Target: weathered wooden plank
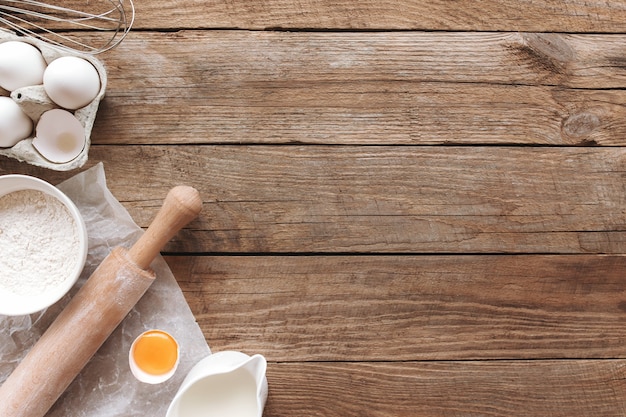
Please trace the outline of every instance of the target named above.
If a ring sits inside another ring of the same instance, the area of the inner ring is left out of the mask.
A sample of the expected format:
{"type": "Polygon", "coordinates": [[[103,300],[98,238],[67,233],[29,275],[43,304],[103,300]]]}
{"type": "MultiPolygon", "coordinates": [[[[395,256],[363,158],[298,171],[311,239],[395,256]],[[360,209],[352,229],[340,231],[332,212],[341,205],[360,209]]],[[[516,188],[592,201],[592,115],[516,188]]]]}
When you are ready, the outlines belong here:
{"type": "MultiPolygon", "coordinates": [[[[172,251],[207,252],[323,252],[482,253],[493,252],[526,253],[626,253],[626,190],[623,176],[626,149],[619,147],[441,147],[233,146],[93,146],[90,153],[90,164],[103,160],[113,194],[126,204],[137,222],[144,227],[148,225],[169,188],[181,182],[197,187],[204,199],[203,215],[167,247],[172,251]]],[[[24,171],[59,180],[71,174],[54,174],[5,159],[0,172],[24,171]]]]}
{"type": "MultiPolygon", "coordinates": [[[[462,0],[453,2],[442,0],[403,0],[399,1],[351,0],[316,0],[304,2],[285,0],[269,0],[258,2],[243,0],[180,0],[165,2],[149,2],[135,0],[136,17],[134,26],[135,30],[153,30],[234,28],[260,30],[268,29],[379,30],[492,31],[579,32],[624,32],[626,19],[626,9],[621,1],[584,0],[546,0],[542,1],[484,0],[479,5],[469,0],[462,0]]],[[[89,13],[96,14],[112,8],[112,4],[99,4],[77,0],[63,0],[62,6],[89,13]]],[[[46,27],[68,27],[52,22],[46,22],[46,27]]],[[[126,12],[131,12],[126,4],[126,12]]]]}
{"type": "Polygon", "coordinates": [[[165,95],[148,99],[124,99],[118,95],[111,107],[107,103],[98,118],[93,136],[94,143],[109,144],[132,143],[154,144],[177,143],[232,143],[389,144],[479,144],[622,145],[626,140],[626,109],[621,105],[626,99],[626,90],[600,91],[578,91],[547,87],[515,86],[501,86],[482,84],[394,83],[378,83],[374,82],[317,84],[305,82],[284,87],[277,84],[219,88],[212,91],[203,88],[181,91],[181,96],[165,95]]]}
{"type": "Polygon", "coordinates": [[[581,88],[626,88],[626,71],[624,63],[626,34],[582,34],[491,32],[263,32],[235,30],[200,31],[185,30],[174,32],[139,32],[131,34],[121,46],[101,56],[110,67],[112,80],[137,87],[157,86],[188,88],[198,85],[233,82],[308,81],[329,82],[353,78],[360,81],[469,82],[502,84],[557,85],[581,88]]]}
{"type": "Polygon", "coordinates": [[[624,335],[618,323],[623,319],[623,257],[467,256],[469,257],[439,257],[242,257],[168,258],[209,340],[215,348],[224,349],[248,346],[275,356],[277,360],[335,360],[339,358],[354,360],[391,360],[532,357],[584,357],[597,355],[608,357],[623,355],[624,335]]]}
{"type": "Polygon", "coordinates": [[[303,2],[276,0],[253,2],[242,0],[179,0],[168,2],[137,2],[137,26],[143,28],[187,28],[191,27],[263,29],[272,28],[299,29],[303,28],[322,29],[349,29],[372,30],[388,29],[401,30],[453,30],[481,31],[490,30],[505,31],[510,30],[552,32],[623,32],[626,20],[626,9],[621,1],[608,2],[599,0],[572,0],[565,2],[557,0],[534,1],[494,0],[481,1],[479,8],[473,1],[417,0],[389,1],[371,0],[318,0],[303,2]]]}
{"type": "Polygon", "coordinates": [[[626,353],[626,331],[622,325],[625,316],[626,294],[623,282],[626,260],[624,256],[491,255],[445,256],[244,256],[166,257],[210,346],[215,350],[246,350],[263,353],[275,361],[386,361],[488,359],[604,358],[623,357],[626,353]]]}
{"type": "Polygon", "coordinates": [[[93,139],[96,144],[139,143],[235,143],[396,144],[588,144],[623,145],[626,139],[626,65],[626,36],[487,33],[274,33],[233,31],[184,32],[162,34],[138,33],[105,58],[109,73],[108,93],[97,116],[93,139]]]}
{"type": "Polygon", "coordinates": [[[205,147],[97,147],[93,155],[94,160],[110,161],[113,190],[123,199],[136,205],[133,213],[142,226],[146,226],[155,209],[155,194],[180,181],[198,187],[205,199],[204,215],[195,225],[191,234],[174,246],[177,250],[212,252],[530,252],[572,253],[589,252],[622,253],[626,251],[623,168],[625,150],[621,148],[599,148],[385,147],[209,146],[205,147]],[[138,166],[137,160],[150,160],[150,164],[138,166]],[[143,183],[152,183],[154,188],[143,188],[143,183]]]}
{"type": "Polygon", "coordinates": [[[302,415],[311,416],[402,416],[439,417],[448,416],[537,417],[541,416],[564,417],[620,417],[626,414],[624,403],[626,388],[624,381],[624,360],[601,361],[524,361],[448,362],[346,363],[270,363],[268,370],[270,393],[264,416],[271,417],[302,415]]]}

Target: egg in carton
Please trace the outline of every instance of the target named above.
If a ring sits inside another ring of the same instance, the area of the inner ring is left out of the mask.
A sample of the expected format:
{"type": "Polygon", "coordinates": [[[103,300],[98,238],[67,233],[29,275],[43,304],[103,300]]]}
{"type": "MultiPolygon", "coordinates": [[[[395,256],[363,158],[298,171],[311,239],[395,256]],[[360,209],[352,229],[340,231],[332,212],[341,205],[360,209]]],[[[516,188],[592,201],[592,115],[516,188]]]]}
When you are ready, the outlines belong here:
{"type": "Polygon", "coordinates": [[[29,137],[20,140],[11,147],[0,147],[0,154],[37,166],[59,171],[67,171],[81,167],[86,163],[91,142],[90,137],[99,104],[104,96],[107,82],[107,75],[103,64],[97,59],[90,55],[76,53],[56,47],[39,40],[16,35],[9,31],[0,28],[0,44],[11,41],[25,42],[37,48],[45,61],[46,69],[50,68],[50,64],[61,57],[71,57],[80,58],[93,66],[97,72],[99,79],[99,87],[94,98],[85,105],[81,104],[79,108],[72,109],[58,104],[61,100],[53,101],[42,84],[28,85],[9,91],[0,86],[0,97],[10,97],[21,109],[32,122],[33,127],[29,137]],[[40,138],[35,138],[39,127],[44,124],[48,125],[47,130],[57,131],[73,127],[80,130],[80,134],[84,134],[84,144],[81,148],[76,150],[78,154],[70,160],[50,157],[50,153],[43,152],[46,146],[40,138]],[[36,147],[38,142],[43,144],[36,147]]]}

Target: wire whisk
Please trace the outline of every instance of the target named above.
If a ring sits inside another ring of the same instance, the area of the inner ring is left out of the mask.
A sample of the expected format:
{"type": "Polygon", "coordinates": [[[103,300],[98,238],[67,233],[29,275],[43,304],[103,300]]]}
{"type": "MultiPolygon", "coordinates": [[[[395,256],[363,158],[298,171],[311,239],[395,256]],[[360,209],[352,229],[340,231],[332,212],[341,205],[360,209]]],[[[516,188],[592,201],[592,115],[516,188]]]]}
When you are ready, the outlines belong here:
{"type": "MultiPolygon", "coordinates": [[[[0,0],[0,23],[18,34],[37,39],[58,47],[80,53],[97,54],[112,49],[122,41],[130,30],[134,21],[135,10],[132,0],[102,0],[83,2],[80,9],[64,7],[43,1],[31,0],[0,0]],[[86,2],[90,10],[84,10],[86,2]]],[[[76,0],[71,3],[81,3],[76,0]]]]}

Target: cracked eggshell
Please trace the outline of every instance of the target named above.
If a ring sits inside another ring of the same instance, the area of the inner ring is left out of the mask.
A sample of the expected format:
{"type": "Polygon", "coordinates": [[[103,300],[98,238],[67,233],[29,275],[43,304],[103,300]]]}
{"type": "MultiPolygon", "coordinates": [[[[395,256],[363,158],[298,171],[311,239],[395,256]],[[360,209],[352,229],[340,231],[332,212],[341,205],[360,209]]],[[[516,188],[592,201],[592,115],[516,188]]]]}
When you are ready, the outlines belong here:
{"type": "MultiPolygon", "coordinates": [[[[96,69],[100,79],[100,89],[95,99],[85,106],[73,112],[74,115],[84,128],[85,134],[85,144],[79,155],[74,159],[65,163],[54,163],[43,157],[35,148],[32,143],[34,139],[32,135],[9,148],[0,148],[0,154],[23,162],[57,171],[67,171],[81,167],[87,162],[89,149],[91,141],[90,137],[99,104],[105,94],[107,82],[107,75],[103,64],[93,56],[74,53],[57,48],[39,40],[22,37],[4,29],[0,29],[0,43],[16,40],[30,43],[39,49],[47,64],[62,56],[76,56],[86,60],[96,69]]],[[[23,87],[10,93],[13,98],[23,110],[28,115],[36,122],[43,113],[57,107],[44,92],[43,85],[23,87]]]]}
{"type": "Polygon", "coordinates": [[[67,163],[78,157],[82,151],[85,145],[85,131],[82,125],[74,115],[68,111],[60,109],[53,109],[42,114],[35,128],[36,132],[35,136],[32,142],[33,147],[45,158],[51,162],[56,163],[67,163]]]}

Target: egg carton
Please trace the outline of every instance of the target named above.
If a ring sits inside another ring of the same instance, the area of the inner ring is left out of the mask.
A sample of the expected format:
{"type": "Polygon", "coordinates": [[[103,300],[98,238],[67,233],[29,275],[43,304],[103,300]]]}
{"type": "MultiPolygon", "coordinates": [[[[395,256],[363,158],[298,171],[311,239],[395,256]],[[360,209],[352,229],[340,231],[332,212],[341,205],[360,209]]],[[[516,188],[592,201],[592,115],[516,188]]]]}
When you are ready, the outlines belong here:
{"type": "MultiPolygon", "coordinates": [[[[97,59],[92,56],[63,50],[39,40],[16,35],[4,29],[0,29],[0,43],[11,41],[19,41],[28,43],[38,48],[48,65],[54,60],[63,56],[75,56],[85,59],[95,67],[99,75],[101,87],[96,98],[84,107],[71,111],[80,122],[85,131],[85,145],[81,153],[73,160],[63,163],[54,163],[44,158],[32,145],[34,130],[31,136],[22,140],[10,148],[0,148],[0,154],[23,162],[57,171],[67,171],[82,167],[88,159],[88,154],[91,141],[90,137],[99,104],[104,96],[107,82],[107,75],[103,64],[97,59]]],[[[42,114],[46,111],[60,107],[49,98],[42,85],[25,86],[10,93],[0,87],[0,96],[10,96],[33,121],[35,126],[42,114]]]]}

